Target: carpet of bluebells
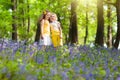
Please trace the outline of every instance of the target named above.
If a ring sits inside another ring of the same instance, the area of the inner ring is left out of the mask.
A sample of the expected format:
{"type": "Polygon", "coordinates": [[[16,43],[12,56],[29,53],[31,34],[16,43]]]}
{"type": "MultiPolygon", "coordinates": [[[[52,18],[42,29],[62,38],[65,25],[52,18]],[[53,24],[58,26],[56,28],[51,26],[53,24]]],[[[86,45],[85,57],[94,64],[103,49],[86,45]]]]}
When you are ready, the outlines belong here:
{"type": "Polygon", "coordinates": [[[9,40],[1,40],[0,43],[0,80],[120,80],[120,51],[115,49],[111,49],[100,47],[94,47],[78,45],[74,46],[67,46],[67,45],[57,48],[59,49],[55,49],[52,47],[48,47],[44,50],[38,45],[36,43],[26,44],[25,41],[18,42],[14,42],[9,40]]]}

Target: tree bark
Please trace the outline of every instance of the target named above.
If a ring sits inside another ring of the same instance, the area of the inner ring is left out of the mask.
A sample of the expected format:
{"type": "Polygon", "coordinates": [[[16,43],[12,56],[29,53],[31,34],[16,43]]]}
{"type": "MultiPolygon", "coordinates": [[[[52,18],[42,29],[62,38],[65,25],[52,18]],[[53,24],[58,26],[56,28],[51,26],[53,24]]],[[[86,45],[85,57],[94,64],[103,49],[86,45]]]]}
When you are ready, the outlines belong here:
{"type": "Polygon", "coordinates": [[[28,27],[27,31],[29,34],[30,28],[30,16],[29,12],[30,10],[30,6],[28,0],[27,1],[27,6],[28,18],[28,27]]]}
{"type": "Polygon", "coordinates": [[[88,3],[86,1],[86,10],[87,8],[86,13],[86,29],[85,33],[84,44],[86,44],[88,36],[88,3]]]}
{"type": "MultiPolygon", "coordinates": [[[[23,7],[22,10],[22,26],[25,27],[25,12],[23,7]]],[[[23,2],[23,4],[24,4],[24,3],[23,2]]]]}
{"type": "Polygon", "coordinates": [[[117,19],[117,30],[116,39],[114,44],[114,48],[118,49],[120,38],[120,0],[116,0],[116,7],[117,19]]]}
{"type": "Polygon", "coordinates": [[[78,34],[77,21],[77,13],[76,15],[77,2],[74,0],[71,4],[71,16],[70,23],[69,36],[69,41],[72,45],[73,44],[78,42],[78,34]]]}
{"type": "Polygon", "coordinates": [[[103,46],[104,44],[104,24],[103,11],[103,0],[97,0],[97,13],[98,11],[97,20],[97,30],[95,42],[96,45],[103,46]]]}
{"type": "Polygon", "coordinates": [[[12,40],[18,41],[17,40],[17,25],[16,21],[17,19],[16,14],[17,4],[17,0],[11,0],[12,4],[12,40]]]}
{"type": "MultiPolygon", "coordinates": [[[[110,4],[108,4],[108,8],[107,13],[108,23],[107,36],[107,47],[112,47],[112,32],[111,19],[111,8],[110,4]]],[[[109,1],[111,0],[107,0],[109,1]]]]}
{"type": "MultiPolygon", "coordinates": [[[[25,8],[23,6],[21,11],[22,17],[22,26],[25,27],[25,8]]],[[[20,0],[20,4],[21,2],[24,6],[24,0],[20,0]]]]}

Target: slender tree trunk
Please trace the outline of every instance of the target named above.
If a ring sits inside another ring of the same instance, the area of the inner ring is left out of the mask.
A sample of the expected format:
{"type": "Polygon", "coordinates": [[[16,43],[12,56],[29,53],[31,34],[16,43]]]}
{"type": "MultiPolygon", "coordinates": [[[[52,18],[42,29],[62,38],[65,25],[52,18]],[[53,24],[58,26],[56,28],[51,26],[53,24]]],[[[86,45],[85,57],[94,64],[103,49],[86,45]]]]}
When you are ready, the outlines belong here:
{"type": "Polygon", "coordinates": [[[104,24],[103,11],[103,0],[97,0],[97,13],[98,11],[97,20],[97,31],[96,35],[95,44],[100,45],[98,46],[103,46],[104,44],[104,24]]]}
{"type": "Polygon", "coordinates": [[[16,21],[17,19],[16,14],[17,4],[17,0],[11,0],[12,4],[12,22],[13,20],[12,25],[12,40],[18,41],[17,40],[17,25],[16,21]]]}
{"type": "MultiPolygon", "coordinates": [[[[22,7],[19,7],[18,10],[19,14],[17,15],[19,15],[17,19],[18,19],[18,26],[25,27],[25,16],[24,18],[25,14],[25,9],[22,5],[22,7]]],[[[24,1],[22,0],[17,0],[18,6],[20,4],[24,5],[24,1]]]]}
{"type": "Polygon", "coordinates": [[[114,44],[114,48],[118,49],[120,38],[120,0],[116,0],[116,7],[117,19],[117,30],[116,39],[114,44]]]}
{"type": "Polygon", "coordinates": [[[70,20],[70,26],[69,35],[70,43],[73,44],[78,42],[78,34],[77,21],[77,13],[76,15],[77,2],[74,0],[71,4],[71,20],[70,18],[71,22],[70,20]]]}
{"type": "MultiPolygon", "coordinates": [[[[111,20],[111,8],[109,3],[108,5],[108,12],[107,10],[108,23],[107,36],[107,45],[108,47],[112,47],[112,33],[111,20]]],[[[109,1],[111,0],[107,0],[109,1]]]]}
{"type": "Polygon", "coordinates": [[[29,12],[30,10],[30,6],[28,0],[27,1],[27,6],[28,18],[28,27],[27,31],[29,34],[30,28],[30,16],[29,12]]]}
{"type": "MultiPolygon", "coordinates": [[[[20,11],[21,14],[20,15],[22,14],[22,19],[21,17],[22,21],[21,19],[22,23],[22,27],[25,27],[25,8],[23,6],[20,11]]],[[[22,3],[24,6],[24,0],[19,0],[21,4],[22,3]]]]}
{"type": "Polygon", "coordinates": [[[87,40],[88,34],[88,3],[86,3],[86,10],[87,8],[86,13],[86,29],[84,41],[84,43],[85,45],[87,40]]]}
{"type": "MultiPolygon", "coordinates": [[[[23,7],[22,9],[22,26],[25,27],[25,18],[24,15],[25,17],[25,12],[23,7]]],[[[23,3],[24,5],[24,2],[23,3]]]]}

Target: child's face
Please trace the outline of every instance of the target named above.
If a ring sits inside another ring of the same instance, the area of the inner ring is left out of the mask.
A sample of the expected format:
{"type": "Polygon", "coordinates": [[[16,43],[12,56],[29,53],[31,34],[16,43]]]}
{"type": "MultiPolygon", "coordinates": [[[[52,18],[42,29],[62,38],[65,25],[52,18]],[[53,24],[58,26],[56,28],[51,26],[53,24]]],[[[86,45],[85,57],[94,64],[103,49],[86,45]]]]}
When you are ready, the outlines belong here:
{"type": "Polygon", "coordinates": [[[50,17],[50,21],[56,21],[56,16],[55,15],[51,15],[50,17]]]}
{"type": "Polygon", "coordinates": [[[50,12],[48,12],[45,16],[46,19],[49,19],[50,17],[50,12]]]}

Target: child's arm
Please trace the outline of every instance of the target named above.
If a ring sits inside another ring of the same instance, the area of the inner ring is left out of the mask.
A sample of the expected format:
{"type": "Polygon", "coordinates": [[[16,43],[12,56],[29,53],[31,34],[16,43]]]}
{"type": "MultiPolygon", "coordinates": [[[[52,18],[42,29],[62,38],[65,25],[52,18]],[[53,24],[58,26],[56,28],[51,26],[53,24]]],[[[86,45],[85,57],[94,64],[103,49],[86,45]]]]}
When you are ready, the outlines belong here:
{"type": "Polygon", "coordinates": [[[60,32],[60,38],[62,38],[62,31],[61,27],[59,28],[60,32]]]}
{"type": "Polygon", "coordinates": [[[60,38],[62,38],[62,30],[60,24],[61,23],[58,23],[59,27],[60,34],[60,38]]]}

